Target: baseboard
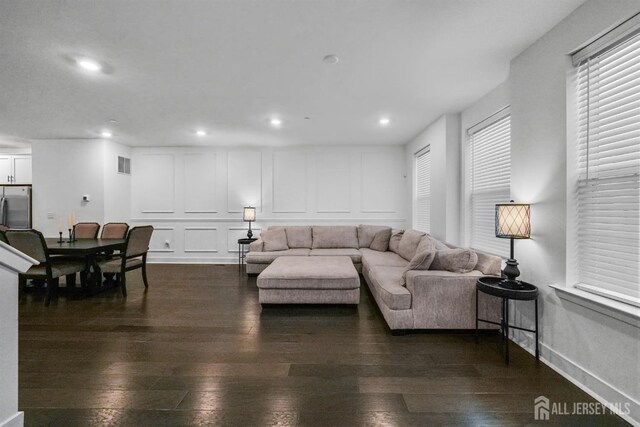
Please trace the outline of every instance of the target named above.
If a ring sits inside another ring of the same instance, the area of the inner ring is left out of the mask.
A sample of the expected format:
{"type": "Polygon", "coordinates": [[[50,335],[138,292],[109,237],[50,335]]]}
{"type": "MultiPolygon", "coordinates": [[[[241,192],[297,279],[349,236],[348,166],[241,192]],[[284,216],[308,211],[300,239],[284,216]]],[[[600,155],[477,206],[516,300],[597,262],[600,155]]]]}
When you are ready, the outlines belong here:
{"type": "Polygon", "coordinates": [[[146,259],[149,264],[161,263],[164,264],[236,264],[237,266],[238,261],[238,257],[154,257],[146,259]]]}
{"type": "Polygon", "coordinates": [[[20,411],[18,412],[17,412],[12,416],[8,418],[0,423],[0,427],[23,427],[24,425],[24,412],[20,411]]]}
{"type": "MultiPolygon", "coordinates": [[[[600,378],[596,375],[585,369],[543,343],[540,343],[540,360],[552,369],[598,401],[604,404],[613,405],[628,402],[630,405],[630,410],[628,414],[619,414],[624,420],[635,426],[640,426],[640,402],[600,378]]],[[[514,342],[533,355],[535,354],[533,339],[520,334],[520,340],[513,339],[514,342]]]]}

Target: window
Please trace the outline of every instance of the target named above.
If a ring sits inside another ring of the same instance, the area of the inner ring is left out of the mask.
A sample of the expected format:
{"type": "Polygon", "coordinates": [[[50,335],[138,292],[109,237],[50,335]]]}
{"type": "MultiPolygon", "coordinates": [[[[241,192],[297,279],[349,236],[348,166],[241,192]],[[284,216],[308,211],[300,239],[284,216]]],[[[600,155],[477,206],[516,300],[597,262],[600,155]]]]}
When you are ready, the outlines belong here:
{"type": "Polygon", "coordinates": [[[131,173],[130,166],[130,162],[131,162],[129,158],[118,156],[118,173],[129,174],[131,173]]]}
{"type": "Polygon", "coordinates": [[[640,14],[572,56],[577,74],[577,136],[576,181],[569,183],[574,200],[575,242],[574,259],[576,287],[610,298],[640,306],[640,14]]]}
{"type": "Polygon", "coordinates": [[[431,193],[431,154],[429,146],[415,154],[416,181],[415,185],[416,195],[415,229],[426,233],[430,233],[431,193]]]}
{"type": "Polygon", "coordinates": [[[510,154],[510,114],[507,108],[469,129],[471,166],[470,201],[470,246],[475,248],[503,256],[509,255],[509,241],[495,237],[495,204],[508,202],[510,198],[510,167],[511,163],[510,154]]]}

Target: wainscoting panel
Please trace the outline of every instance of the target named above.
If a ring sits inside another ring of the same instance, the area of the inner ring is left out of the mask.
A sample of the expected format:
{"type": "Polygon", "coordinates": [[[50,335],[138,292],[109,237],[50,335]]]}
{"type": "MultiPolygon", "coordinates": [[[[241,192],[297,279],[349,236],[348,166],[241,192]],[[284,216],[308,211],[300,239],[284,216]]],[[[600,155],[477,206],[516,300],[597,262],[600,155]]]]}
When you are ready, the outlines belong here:
{"type": "Polygon", "coordinates": [[[216,186],[217,188],[216,175],[217,167],[215,153],[190,153],[184,155],[184,213],[217,213],[216,201],[216,186]]]}
{"type": "Polygon", "coordinates": [[[187,253],[191,252],[202,253],[217,253],[218,251],[217,247],[218,237],[217,228],[211,227],[184,227],[184,252],[187,253]]]}
{"type": "Polygon", "coordinates": [[[347,213],[351,212],[351,199],[350,195],[351,191],[351,178],[350,157],[348,152],[321,152],[316,155],[316,184],[317,188],[316,207],[317,212],[322,213],[347,213]]]}
{"type": "Polygon", "coordinates": [[[307,193],[307,170],[306,153],[298,151],[278,151],[273,154],[273,207],[272,212],[277,213],[303,213],[307,211],[306,205],[307,193]]]}
{"type": "Polygon", "coordinates": [[[167,252],[171,253],[174,252],[174,227],[154,227],[154,230],[151,239],[149,247],[149,252],[167,252]]]}
{"type": "Polygon", "coordinates": [[[398,211],[400,198],[398,189],[402,187],[402,175],[401,162],[395,159],[397,153],[372,152],[370,153],[363,153],[361,158],[362,168],[361,172],[362,188],[362,212],[381,213],[394,213],[398,211]]]}
{"type": "Polygon", "coordinates": [[[262,211],[262,155],[260,151],[233,151],[228,153],[228,169],[227,195],[228,203],[227,212],[234,213],[242,212],[243,207],[251,205],[256,207],[259,213],[262,211]]]}
{"type": "Polygon", "coordinates": [[[140,200],[139,205],[142,213],[173,213],[175,201],[175,185],[174,156],[171,154],[144,154],[137,157],[136,172],[136,176],[139,181],[140,188],[144,190],[139,193],[140,200]]]}

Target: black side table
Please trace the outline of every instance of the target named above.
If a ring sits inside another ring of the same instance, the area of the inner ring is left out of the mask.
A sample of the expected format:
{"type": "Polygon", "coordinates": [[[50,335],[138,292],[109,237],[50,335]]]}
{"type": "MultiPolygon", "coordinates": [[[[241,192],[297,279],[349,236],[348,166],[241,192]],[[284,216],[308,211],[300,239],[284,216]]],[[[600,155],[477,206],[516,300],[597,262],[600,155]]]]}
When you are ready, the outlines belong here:
{"type": "Polygon", "coordinates": [[[247,249],[248,245],[257,240],[259,239],[255,238],[240,238],[242,239],[238,239],[238,259],[239,271],[242,271],[244,264],[244,260],[248,251],[247,249]]]}
{"type": "Polygon", "coordinates": [[[505,338],[505,363],[509,364],[509,328],[535,333],[535,358],[539,360],[538,318],[538,288],[535,286],[526,282],[495,277],[480,277],[476,283],[476,342],[478,342],[478,322],[480,321],[496,325],[500,325],[505,338]],[[535,304],[535,330],[509,325],[509,300],[519,300],[528,301],[533,300],[535,304]],[[501,318],[501,323],[478,318],[478,301],[479,291],[502,299],[501,318]]]}

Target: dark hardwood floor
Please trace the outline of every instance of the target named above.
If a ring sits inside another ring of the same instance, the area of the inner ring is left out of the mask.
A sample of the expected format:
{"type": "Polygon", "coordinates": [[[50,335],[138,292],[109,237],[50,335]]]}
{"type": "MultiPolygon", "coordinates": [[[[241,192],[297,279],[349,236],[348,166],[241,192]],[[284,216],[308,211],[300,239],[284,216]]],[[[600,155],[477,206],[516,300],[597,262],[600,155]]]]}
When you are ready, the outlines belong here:
{"type": "MultiPolygon", "coordinates": [[[[150,288],[145,294],[139,271],[128,274],[128,296],[125,301],[116,289],[83,300],[54,299],[49,307],[43,307],[43,293],[28,292],[20,296],[20,409],[25,411],[26,426],[155,426],[192,425],[259,426],[416,426],[439,425],[534,425],[533,400],[543,394],[555,402],[594,402],[591,398],[523,350],[513,344],[511,365],[504,365],[497,335],[483,336],[479,345],[469,333],[415,333],[392,337],[363,282],[361,301],[357,308],[333,306],[279,306],[260,309],[255,279],[239,274],[236,265],[150,265],[149,272],[150,288]]],[[[584,416],[554,415],[542,425],[623,425],[625,421],[615,416],[584,416]]]]}

